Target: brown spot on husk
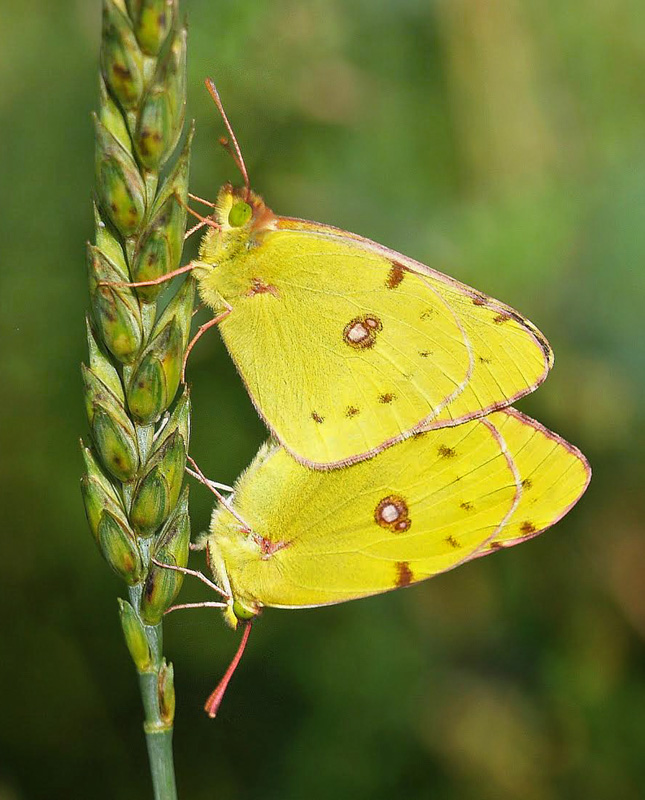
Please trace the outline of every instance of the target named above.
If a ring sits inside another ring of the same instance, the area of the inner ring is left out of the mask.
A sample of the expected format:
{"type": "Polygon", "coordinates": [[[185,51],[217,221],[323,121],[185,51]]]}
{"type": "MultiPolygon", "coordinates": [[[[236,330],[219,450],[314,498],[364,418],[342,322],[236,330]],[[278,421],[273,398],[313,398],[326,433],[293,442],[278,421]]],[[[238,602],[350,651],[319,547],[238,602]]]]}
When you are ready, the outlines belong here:
{"type": "Polygon", "coordinates": [[[114,75],[122,79],[128,79],[131,77],[131,73],[130,69],[122,65],[117,62],[113,62],[111,68],[114,75]]]}

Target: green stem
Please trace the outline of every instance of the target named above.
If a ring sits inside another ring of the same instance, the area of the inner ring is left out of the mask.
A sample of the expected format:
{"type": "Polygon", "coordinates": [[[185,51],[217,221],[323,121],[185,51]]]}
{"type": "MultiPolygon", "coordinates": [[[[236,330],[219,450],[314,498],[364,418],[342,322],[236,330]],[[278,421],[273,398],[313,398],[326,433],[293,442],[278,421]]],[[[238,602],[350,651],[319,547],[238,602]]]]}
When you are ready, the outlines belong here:
{"type": "Polygon", "coordinates": [[[150,765],[155,800],[176,800],[177,796],[173,763],[172,742],[172,729],[163,731],[146,731],[146,740],[150,765]]]}
{"type": "MultiPolygon", "coordinates": [[[[162,624],[154,626],[143,625],[153,657],[152,671],[139,673],[139,681],[144,713],[144,727],[155,800],[177,800],[172,747],[173,727],[162,719],[159,704],[159,672],[162,662],[162,624]]],[[[138,610],[143,586],[137,585],[129,589],[130,601],[133,608],[138,610]]]]}

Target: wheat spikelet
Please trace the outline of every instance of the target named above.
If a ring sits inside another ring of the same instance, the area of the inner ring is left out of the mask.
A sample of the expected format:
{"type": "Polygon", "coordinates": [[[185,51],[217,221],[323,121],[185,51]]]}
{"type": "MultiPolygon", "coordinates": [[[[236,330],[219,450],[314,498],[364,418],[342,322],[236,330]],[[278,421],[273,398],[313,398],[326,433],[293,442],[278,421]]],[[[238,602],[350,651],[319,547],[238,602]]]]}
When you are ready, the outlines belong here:
{"type": "Polygon", "coordinates": [[[182,364],[188,342],[195,287],[189,277],[166,307],[159,314],[160,287],[129,288],[110,284],[153,279],[179,266],[185,229],[191,130],[173,164],[171,160],[184,131],[186,68],[186,30],[178,23],[177,0],[104,0],[99,113],[94,115],[96,134],[96,242],[87,245],[91,313],[88,319],[89,364],[81,369],[92,445],[83,447],[86,470],[81,482],[89,526],[106,561],[128,585],[129,600],[119,599],[121,620],[126,643],[139,674],[145,715],[144,722],[156,799],[176,799],[172,752],[174,706],[173,667],[162,656],[161,618],[179,591],[183,575],[156,567],[152,559],[184,567],[188,559],[190,529],[184,473],[190,426],[190,402],[185,390],[177,400],[182,364]]]}

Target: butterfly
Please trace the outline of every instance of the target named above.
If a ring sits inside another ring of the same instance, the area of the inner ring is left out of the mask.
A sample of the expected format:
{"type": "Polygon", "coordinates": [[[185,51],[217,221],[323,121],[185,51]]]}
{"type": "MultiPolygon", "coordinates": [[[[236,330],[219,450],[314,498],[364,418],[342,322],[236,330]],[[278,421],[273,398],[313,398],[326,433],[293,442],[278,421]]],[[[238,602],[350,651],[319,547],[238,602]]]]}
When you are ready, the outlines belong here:
{"type": "Polygon", "coordinates": [[[234,145],[229,148],[244,178],[242,188],[223,185],[209,218],[196,214],[207,228],[197,260],[173,272],[193,271],[203,301],[216,315],[202,327],[188,350],[203,331],[217,323],[225,344],[261,417],[274,437],[295,459],[310,467],[327,469],[345,466],[370,457],[419,430],[456,426],[506,406],[532,391],[544,380],[554,360],[547,340],[534,325],[510,307],[416,261],[362,237],[325,224],[276,215],[251,188],[239,146],[212,81],[206,83],[222,115],[234,145]]]}
{"type": "Polygon", "coordinates": [[[227,600],[223,614],[231,626],[254,617],[265,607],[302,608],[339,603],[405,587],[451,569],[467,561],[528,540],[551,526],[567,513],[585,492],[591,474],[588,462],[576,447],[511,407],[456,427],[423,431],[371,459],[337,471],[316,471],[298,463],[277,442],[265,445],[234,487],[233,499],[216,506],[205,542],[208,563],[227,600]]]}

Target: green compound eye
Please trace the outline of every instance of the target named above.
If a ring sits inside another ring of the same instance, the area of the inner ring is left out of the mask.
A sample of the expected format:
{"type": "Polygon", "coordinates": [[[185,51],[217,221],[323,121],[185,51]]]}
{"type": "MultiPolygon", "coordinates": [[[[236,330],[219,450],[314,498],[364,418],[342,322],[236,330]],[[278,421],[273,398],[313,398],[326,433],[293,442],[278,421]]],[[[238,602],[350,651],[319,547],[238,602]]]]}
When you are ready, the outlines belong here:
{"type": "Polygon", "coordinates": [[[241,621],[247,621],[257,616],[257,612],[244,606],[238,601],[234,601],[233,606],[233,612],[237,619],[241,621]]]}
{"type": "Polygon", "coordinates": [[[228,221],[232,227],[241,227],[251,218],[252,214],[251,206],[245,202],[241,201],[234,204],[229,212],[228,221]]]}

